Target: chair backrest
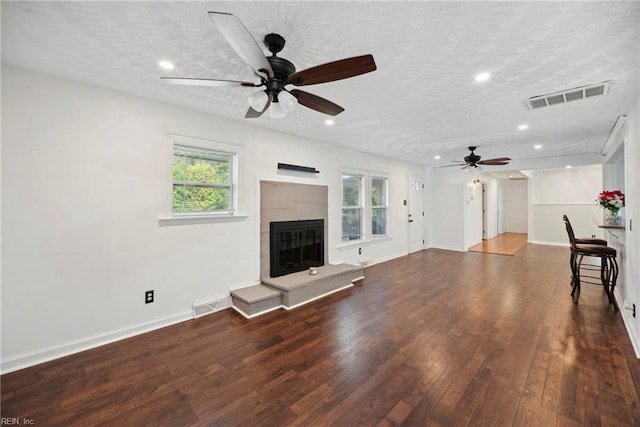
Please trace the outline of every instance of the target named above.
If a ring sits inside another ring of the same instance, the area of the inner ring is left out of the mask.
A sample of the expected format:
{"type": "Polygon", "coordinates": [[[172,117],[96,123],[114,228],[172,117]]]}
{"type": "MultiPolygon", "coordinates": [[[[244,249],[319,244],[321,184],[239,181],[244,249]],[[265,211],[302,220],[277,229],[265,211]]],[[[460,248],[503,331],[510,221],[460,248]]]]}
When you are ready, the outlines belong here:
{"type": "Polygon", "coordinates": [[[569,237],[570,245],[572,249],[576,249],[575,236],[573,229],[569,220],[567,216],[563,214],[563,221],[564,221],[568,236],[569,237]]]}

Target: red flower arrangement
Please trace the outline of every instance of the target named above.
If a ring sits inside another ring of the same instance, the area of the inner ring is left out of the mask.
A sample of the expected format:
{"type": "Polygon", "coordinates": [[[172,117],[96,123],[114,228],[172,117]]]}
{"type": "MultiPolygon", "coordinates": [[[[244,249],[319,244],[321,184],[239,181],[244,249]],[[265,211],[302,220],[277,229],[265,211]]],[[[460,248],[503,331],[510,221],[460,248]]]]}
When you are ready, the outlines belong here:
{"type": "Polygon", "coordinates": [[[596,200],[597,204],[615,214],[619,211],[619,209],[625,206],[625,195],[621,191],[617,190],[611,191],[602,191],[598,196],[596,200]]]}

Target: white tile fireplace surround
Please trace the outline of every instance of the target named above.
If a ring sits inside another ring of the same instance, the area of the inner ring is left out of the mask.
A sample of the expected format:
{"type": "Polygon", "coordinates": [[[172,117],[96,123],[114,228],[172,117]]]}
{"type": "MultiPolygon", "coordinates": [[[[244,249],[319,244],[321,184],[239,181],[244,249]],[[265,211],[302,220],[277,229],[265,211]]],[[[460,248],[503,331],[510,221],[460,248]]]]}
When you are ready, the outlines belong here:
{"type": "Polygon", "coordinates": [[[265,279],[270,278],[270,223],[276,221],[290,221],[324,219],[324,261],[328,263],[328,251],[326,242],[328,241],[328,186],[268,181],[261,181],[260,185],[261,197],[260,253],[260,278],[265,279]]]}

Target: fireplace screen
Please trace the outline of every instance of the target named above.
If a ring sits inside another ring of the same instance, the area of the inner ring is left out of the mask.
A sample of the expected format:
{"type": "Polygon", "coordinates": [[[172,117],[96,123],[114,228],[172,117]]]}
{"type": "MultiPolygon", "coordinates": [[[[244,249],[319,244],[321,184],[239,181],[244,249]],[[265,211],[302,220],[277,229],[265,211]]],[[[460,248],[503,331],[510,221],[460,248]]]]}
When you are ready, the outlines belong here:
{"type": "Polygon", "coordinates": [[[324,220],[314,220],[275,222],[270,223],[270,277],[276,277],[318,266],[322,266],[324,262],[324,220]]]}

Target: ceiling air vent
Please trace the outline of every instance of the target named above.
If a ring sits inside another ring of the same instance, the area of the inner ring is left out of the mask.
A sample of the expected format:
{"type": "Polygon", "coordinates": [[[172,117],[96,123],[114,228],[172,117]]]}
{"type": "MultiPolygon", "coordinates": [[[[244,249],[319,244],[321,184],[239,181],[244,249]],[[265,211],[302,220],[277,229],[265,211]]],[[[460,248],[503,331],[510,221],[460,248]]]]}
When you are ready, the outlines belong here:
{"type": "Polygon", "coordinates": [[[574,88],[558,92],[537,96],[524,100],[524,103],[527,109],[531,110],[558,104],[562,104],[573,101],[601,95],[606,95],[612,82],[613,81],[608,81],[597,84],[574,88]]]}

